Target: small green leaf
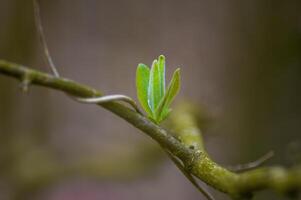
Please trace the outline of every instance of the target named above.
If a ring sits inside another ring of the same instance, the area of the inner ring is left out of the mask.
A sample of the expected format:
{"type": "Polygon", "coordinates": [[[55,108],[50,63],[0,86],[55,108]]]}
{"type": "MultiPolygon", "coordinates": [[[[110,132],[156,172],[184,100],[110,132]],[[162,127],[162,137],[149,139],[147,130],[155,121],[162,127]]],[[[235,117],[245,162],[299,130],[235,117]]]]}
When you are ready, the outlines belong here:
{"type": "Polygon", "coordinates": [[[160,78],[160,85],[161,83],[160,90],[161,88],[160,93],[162,98],[165,94],[165,57],[164,55],[160,55],[158,61],[159,70],[160,78]]]}
{"type": "Polygon", "coordinates": [[[161,87],[163,86],[162,81],[163,81],[162,78],[161,72],[159,68],[158,61],[154,59],[150,73],[149,83],[148,94],[148,100],[149,106],[153,112],[154,114],[154,112],[158,106],[158,105],[164,94],[161,92],[165,90],[161,87]]]}
{"type": "Polygon", "coordinates": [[[170,111],[169,107],[172,102],[174,98],[177,94],[180,88],[180,69],[178,68],[174,73],[167,90],[156,111],[156,115],[158,116],[158,120],[161,121],[165,119],[169,113],[170,111]]]}
{"type": "Polygon", "coordinates": [[[145,111],[151,116],[152,114],[152,112],[148,104],[148,91],[149,83],[150,71],[149,67],[144,64],[139,64],[137,68],[136,75],[136,80],[137,96],[140,103],[145,111]]]}
{"type": "Polygon", "coordinates": [[[166,91],[165,84],[165,58],[163,55],[159,55],[158,60],[153,61],[151,69],[149,69],[145,64],[139,64],[137,70],[136,78],[137,94],[139,100],[143,108],[148,115],[151,120],[158,124],[168,116],[171,111],[169,107],[173,100],[177,94],[180,88],[180,69],[177,69],[174,73],[167,90],[166,91]]]}

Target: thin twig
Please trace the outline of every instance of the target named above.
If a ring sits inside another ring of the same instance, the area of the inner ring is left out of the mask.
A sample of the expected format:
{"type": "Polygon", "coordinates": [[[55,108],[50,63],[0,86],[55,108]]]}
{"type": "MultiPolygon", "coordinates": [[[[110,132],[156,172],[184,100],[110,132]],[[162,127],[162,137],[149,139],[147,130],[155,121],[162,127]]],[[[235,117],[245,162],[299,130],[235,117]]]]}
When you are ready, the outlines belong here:
{"type": "Polygon", "coordinates": [[[49,52],[49,49],[46,40],[43,27],[42,25],[40,12],[40,8],[39,4],[37,0],[33,0],[34,9],[35,19],[35,23],[39,37],[40,41],[44,51],[44,57],[49,65],[53,73],[56,77],[60,77],[59,73],[55,65],[49,52]]]}
{"type": "MultiPolygon", "coordinates": [[[[42,47],[43,47],[44,56],[52,71],[55,77],[60,77],[59,73],[56,66],[55,65],[51,56],[50,53],[45,36],[44,31],[41,20],[40,10],[40,6],[39,5],[38,0],[33,0],[34,8],[35,19],[35,23],[42,47]]],[[[132,106],[135,110],[137,112],[142,115],[144,114],[140,111],[140,110],[136,102],[131,98],[127,96],[123,95],[115,94],[117,95],[108,95],[99,97],[87,98],[82,98],[71,96],[68,94],[66,94],[74,100],[80,102],[80,103],[99,104],[106,103],[112,101],[122,101],[127,103],[132,106]]]]}
{"type": "Polygon", "coordinates": [[[273,151],[269,151],[269,152],[263,155],[263,156],[256,160],[252,162],[247,163],[238,165],[236,166],[229,166],[228,169],[235,172],[239,172],[252,169],[256,168],[260,166],[266,162],[268,160],[274,156],[274,152],[273,151]]]}
{"type": "Polygon", "coordinates": [[[213,196],[205,189],[200,186],[195,178],[188,172],[187,171],[179,159],[171,154],[168,150],[165,149],[165,151],[170,159],[171,159],[178,168],[192,184],[193,185],[209,200],[215,200],[213,196]]]}

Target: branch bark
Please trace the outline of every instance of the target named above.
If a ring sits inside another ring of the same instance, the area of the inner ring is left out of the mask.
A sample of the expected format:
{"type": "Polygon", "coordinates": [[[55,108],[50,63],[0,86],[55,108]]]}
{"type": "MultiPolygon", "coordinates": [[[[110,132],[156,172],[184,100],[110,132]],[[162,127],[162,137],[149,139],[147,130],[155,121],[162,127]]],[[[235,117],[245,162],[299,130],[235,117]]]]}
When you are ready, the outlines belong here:
{"type": "MultiPolygon", "coordinates": [[[[122,104],[114,102],[110,102],[99,105],[119,116],[131,124],[145,133],[160,144],[164,148],[177,157],[184,163],[187,171],[214,188],[228,194],[232,197],[238,199],[247,198],[251,196],[253,192],[263,189],[272,189],[287,195],[301,191],[301,166],[290,169],[286,169],[279,167],[268,167],[260,168],[242,173],[235,173],[230,171],[214,162],[208,155],[204,147],[200,130],[197,126],[195,118],[192,112],[186,109],[181,110],[176,116],[179,116],[172,119],[176,132],[170,132],[155,124],[143,116],[122,104]]],[[[57,78],[51,75],[41,72],[13,63],[2,60],[0,60],[0,74],[16,78],[27,86],[31,84],[43,86],[61,91],[77,97],[98,97],[102,95],[100,91],[64,78],[57,78]]]]}

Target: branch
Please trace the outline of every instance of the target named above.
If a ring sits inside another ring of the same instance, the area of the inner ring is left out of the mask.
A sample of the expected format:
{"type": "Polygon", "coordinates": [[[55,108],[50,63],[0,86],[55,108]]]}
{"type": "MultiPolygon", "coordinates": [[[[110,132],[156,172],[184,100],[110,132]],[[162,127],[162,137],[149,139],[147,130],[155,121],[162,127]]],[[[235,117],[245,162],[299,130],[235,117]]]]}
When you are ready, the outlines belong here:
{"type": "MultiPolygon", "coordinates": [[[[195,117],[191,114],[191,110],[182,109],[181,113],[172,119],[175,125],[176,133],[172,133],[155,124],[143,116],[122,104],[114,102],[109,102],[99,105],[119,116],[148,135],[160,144],[163,148],[168,150],[174,156],[180,159],[185,166],[186,171],[187,171],[218,190],[228,194],[234,198],[240,198],[248,196],[258,190],[270,188],[285,194],[301,190],[301,166],[288,170],[278,167],[260,168],[242,173],[236,173],[232,172],[212,161],[205,150],[202,139],[200,130],[198,129],[195,117]]],[[[57,78],[51,75],[27,68],[17,64],[0,60],[0,73],[9,76],[19,79],[23,84],[27,85],[32,84],[39,85],[55,89],[77,97],[98,97],[102,95],[100,91],[64,78],[57,78]]]]}
{"type": "MultiPolygon", "coordinates": [[[[31,84],[43,86],[62,91],[71,95],[78,97],[96,97],[103,96],[101,92],[97,90],[65,78],[58,78],[51,75],[27,68],[23,66],[13,63],[1,60],[0,61],[0,73],[19,79],[23,83],[27,85],[31,84]]],[[[109,102],[99,105],[119,116],[134,126],[147,134],[152,138],[157,141],[160,145],[166,148],[176,156],[180,158],[181,160],[186,161],[192,159],[192,151],[187,148],[165,130],[152,122],[145,117],[122,104],[114,102],[109,102]]]]}
{"type": "MultiPolygon", "coordinates": [[[[180,138],[183,143],[188,147],[197,151],[198,158],[193,161],[189,169],[191,173],[198,177],[203,181],[215,188],[228,194],[234,198],[240,199],[241,198],[247,198],[252,197],[252,194],[256,191],[264,189],[272,189],[288,196],[295,195],[301,191],[301,166],[297,166],[291,169],[285,169],[281,167],[264,167],[240,173],[235,173],[230,171],[211,160],[205,149],[201,132],[198,126],[198,122],[197,117],[198,113],[198,109],[190,104],[183,103],[174,110],[171,116],[171,127],[173,127],[177,138],[180,138]]],[[[260,164],[265,160],[267,156],[260,159],[260,164]]]]}

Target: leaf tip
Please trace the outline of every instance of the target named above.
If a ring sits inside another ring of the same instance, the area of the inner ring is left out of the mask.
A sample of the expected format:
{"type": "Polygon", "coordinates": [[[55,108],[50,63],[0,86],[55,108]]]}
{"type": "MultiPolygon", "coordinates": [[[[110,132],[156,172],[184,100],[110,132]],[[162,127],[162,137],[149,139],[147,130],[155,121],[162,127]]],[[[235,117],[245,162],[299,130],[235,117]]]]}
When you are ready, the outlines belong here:
{"type": "Polygon", "coordinates": [[[147,65],[143,64],[144,63],[139,63],[137,67],[138,68],[148,68],[147,65]]]}
{"type": "Polygon", "coordinates": [[[165,61],[165,56],[164,55],[160,55],[158,59],[160,61],[165,61]]]}
{"type": "Polygon", "coordinates": [[[152,64],[152,68],[157,65],[158,65],[158,61],[159,60],[155,59],[152,64]]]}

